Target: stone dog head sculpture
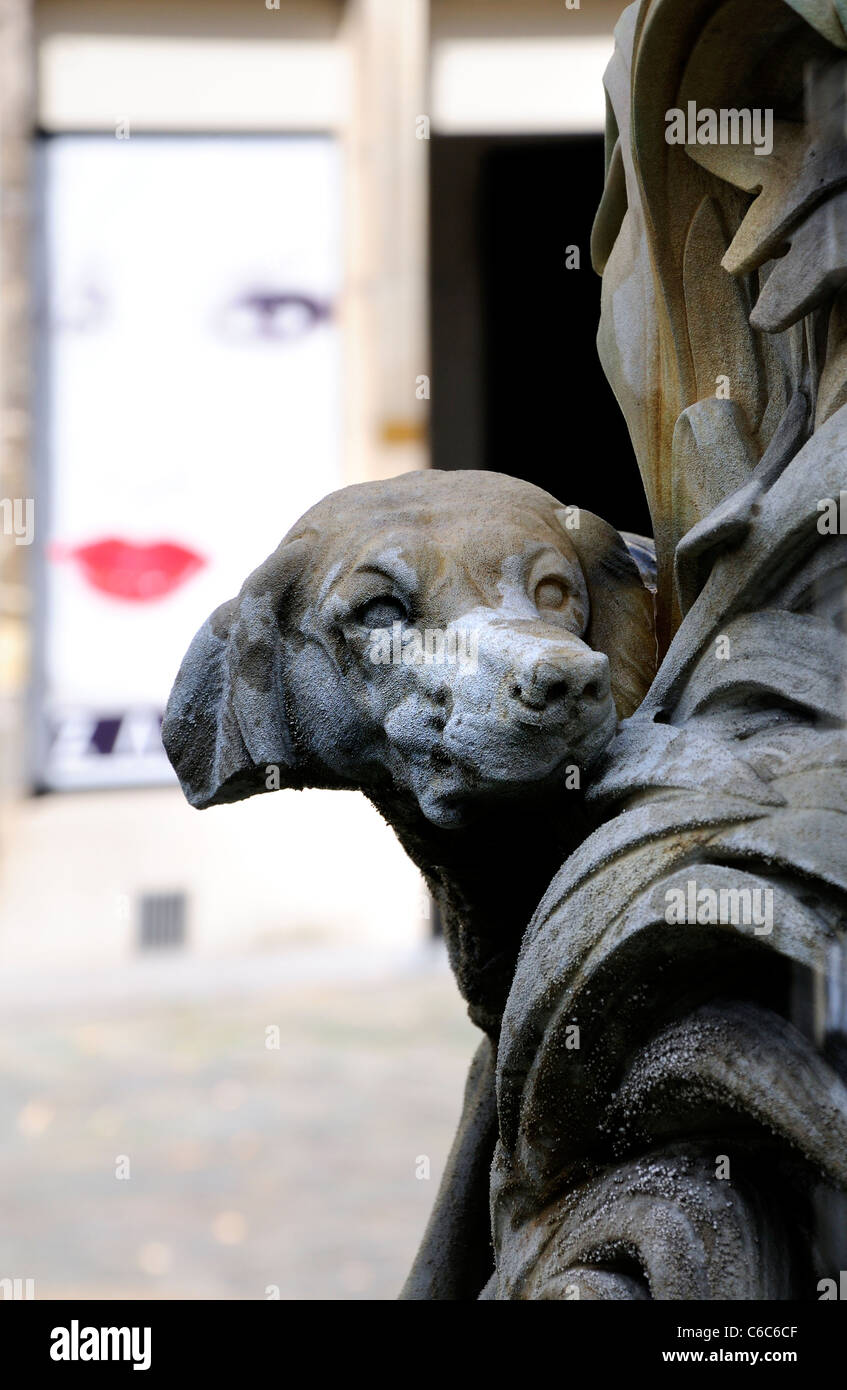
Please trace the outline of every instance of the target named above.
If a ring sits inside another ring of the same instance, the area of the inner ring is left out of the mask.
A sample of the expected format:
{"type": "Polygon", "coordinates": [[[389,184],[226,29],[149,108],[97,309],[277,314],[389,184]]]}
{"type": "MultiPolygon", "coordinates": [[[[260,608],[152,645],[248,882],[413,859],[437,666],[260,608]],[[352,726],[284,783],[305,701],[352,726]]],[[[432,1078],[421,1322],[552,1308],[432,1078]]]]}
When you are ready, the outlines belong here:
{"type": "Polygon", "coordinates": [[[198,632],[181,666],[166,712],[162,738],[189,802],[200,809],[286,786],[362,789],[394,827],[442,905],[453,965],[477,1023],[494,1030],[522,929],[581,818],[580,779],[643,697],[655,669],[652,598],[620,534],[596,516],[564,505],[531,484],[494,473],[419,473],[349,487],[330,495],[305,514],[234,599],[217,609],[198,632]],[[520,886],[491,893],[491,869],[500,848],[521,857],[520,886]]]}

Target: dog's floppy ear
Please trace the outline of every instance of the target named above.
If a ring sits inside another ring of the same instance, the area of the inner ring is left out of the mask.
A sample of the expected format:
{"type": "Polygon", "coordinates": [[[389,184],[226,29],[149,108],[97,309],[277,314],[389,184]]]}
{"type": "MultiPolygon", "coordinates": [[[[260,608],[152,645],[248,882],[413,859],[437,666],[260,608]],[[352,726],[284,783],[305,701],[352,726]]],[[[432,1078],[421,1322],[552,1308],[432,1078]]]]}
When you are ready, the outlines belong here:
{"type": "Polygon", "coordinates": [[[657,653],[653,596],[642,578],[640,570],[622,537],[613,527],[592,513],[568,507],[556,512],[577,554],[589,594],[590,614],[585,640],[593,649],[605,653],[609,660],[612,694],[620,719],[630,716],[642,701],[656,673],[657,653]]]}
{"type": "Polygon", "coordinates": [[[296,759],[285,712],[281,630],[288,591],[305,562],[308,541],[303,538],[284,542],[246,581],[237,597],[220,606],[200,628],[183,660],[168,701],[162,728],[163,743],[189,804],[199,808],[240,800],[259,792],[296,784],[296,759]]]}

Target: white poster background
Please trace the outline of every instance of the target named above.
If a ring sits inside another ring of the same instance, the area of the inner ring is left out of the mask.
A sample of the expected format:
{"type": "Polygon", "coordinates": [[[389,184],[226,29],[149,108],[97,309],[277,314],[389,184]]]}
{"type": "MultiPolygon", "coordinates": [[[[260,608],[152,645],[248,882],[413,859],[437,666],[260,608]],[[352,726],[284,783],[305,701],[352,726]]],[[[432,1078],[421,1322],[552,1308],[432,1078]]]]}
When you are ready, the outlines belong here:
{"type": "Polygon", "coordinates": [[[339,335],[333,313],[340,275],[340,172],[336,146],[324,137],[60,137],[45,144],[46,329],[44,398],[49,536],[39,535],[45,557],[46,614],[42,657],[45,752],[39,780],[49,787],[121,785],[170,779],[158,735],[158,720],[189,638],[214,607],[231,596],[308,506],[341,484],[339,335]],[[201,556],[204,564],[168,594],[142,602],[99,591],[77,557],[80,549],[109,538],[140,547],[173,543],[201,556]],[[105,721],[119,721],[111,752],[99,751],[105,721]]]}

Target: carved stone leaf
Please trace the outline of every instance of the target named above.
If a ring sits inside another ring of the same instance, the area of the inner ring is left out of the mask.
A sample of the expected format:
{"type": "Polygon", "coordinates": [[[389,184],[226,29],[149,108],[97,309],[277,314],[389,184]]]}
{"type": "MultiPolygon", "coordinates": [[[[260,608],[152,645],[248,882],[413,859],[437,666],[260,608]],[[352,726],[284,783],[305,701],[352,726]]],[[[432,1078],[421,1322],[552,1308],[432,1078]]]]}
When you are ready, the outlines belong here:
{"type": "Polygon", "coordinates": [[[834,300],[829,320],[824,364],[818,387],[815,427],[819,428],[847,402],[847,291],[842,291],[834,300]]]}
{"type": "Polygon", "coordinates": [[[723,268],[734,275],[748,273],[779,253],[789,231],[829,194],[847,184],[847,150],[842,141],[827,144],[811,139],[806,125],[775,122],[774,153],[761,157],[747,147],[728,145],[688,145],[685,150],[693,161],[732,185],[757,195],[722,260],[723,268]]]}

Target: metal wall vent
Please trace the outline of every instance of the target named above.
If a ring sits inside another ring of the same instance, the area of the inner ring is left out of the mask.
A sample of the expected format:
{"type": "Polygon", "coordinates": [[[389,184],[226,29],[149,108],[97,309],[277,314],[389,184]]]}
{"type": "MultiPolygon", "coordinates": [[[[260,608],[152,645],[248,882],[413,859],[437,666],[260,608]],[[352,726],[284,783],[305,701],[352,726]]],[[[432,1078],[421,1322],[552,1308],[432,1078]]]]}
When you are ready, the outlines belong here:
{"type": "Polygon", "coordinates": [[[185,893],[171,893],[151,893],[141,895],[139,899],[139,934],[138,943],[141,950],[153,950],[185,946],[186,936],[187,900],[185,893]]]}

